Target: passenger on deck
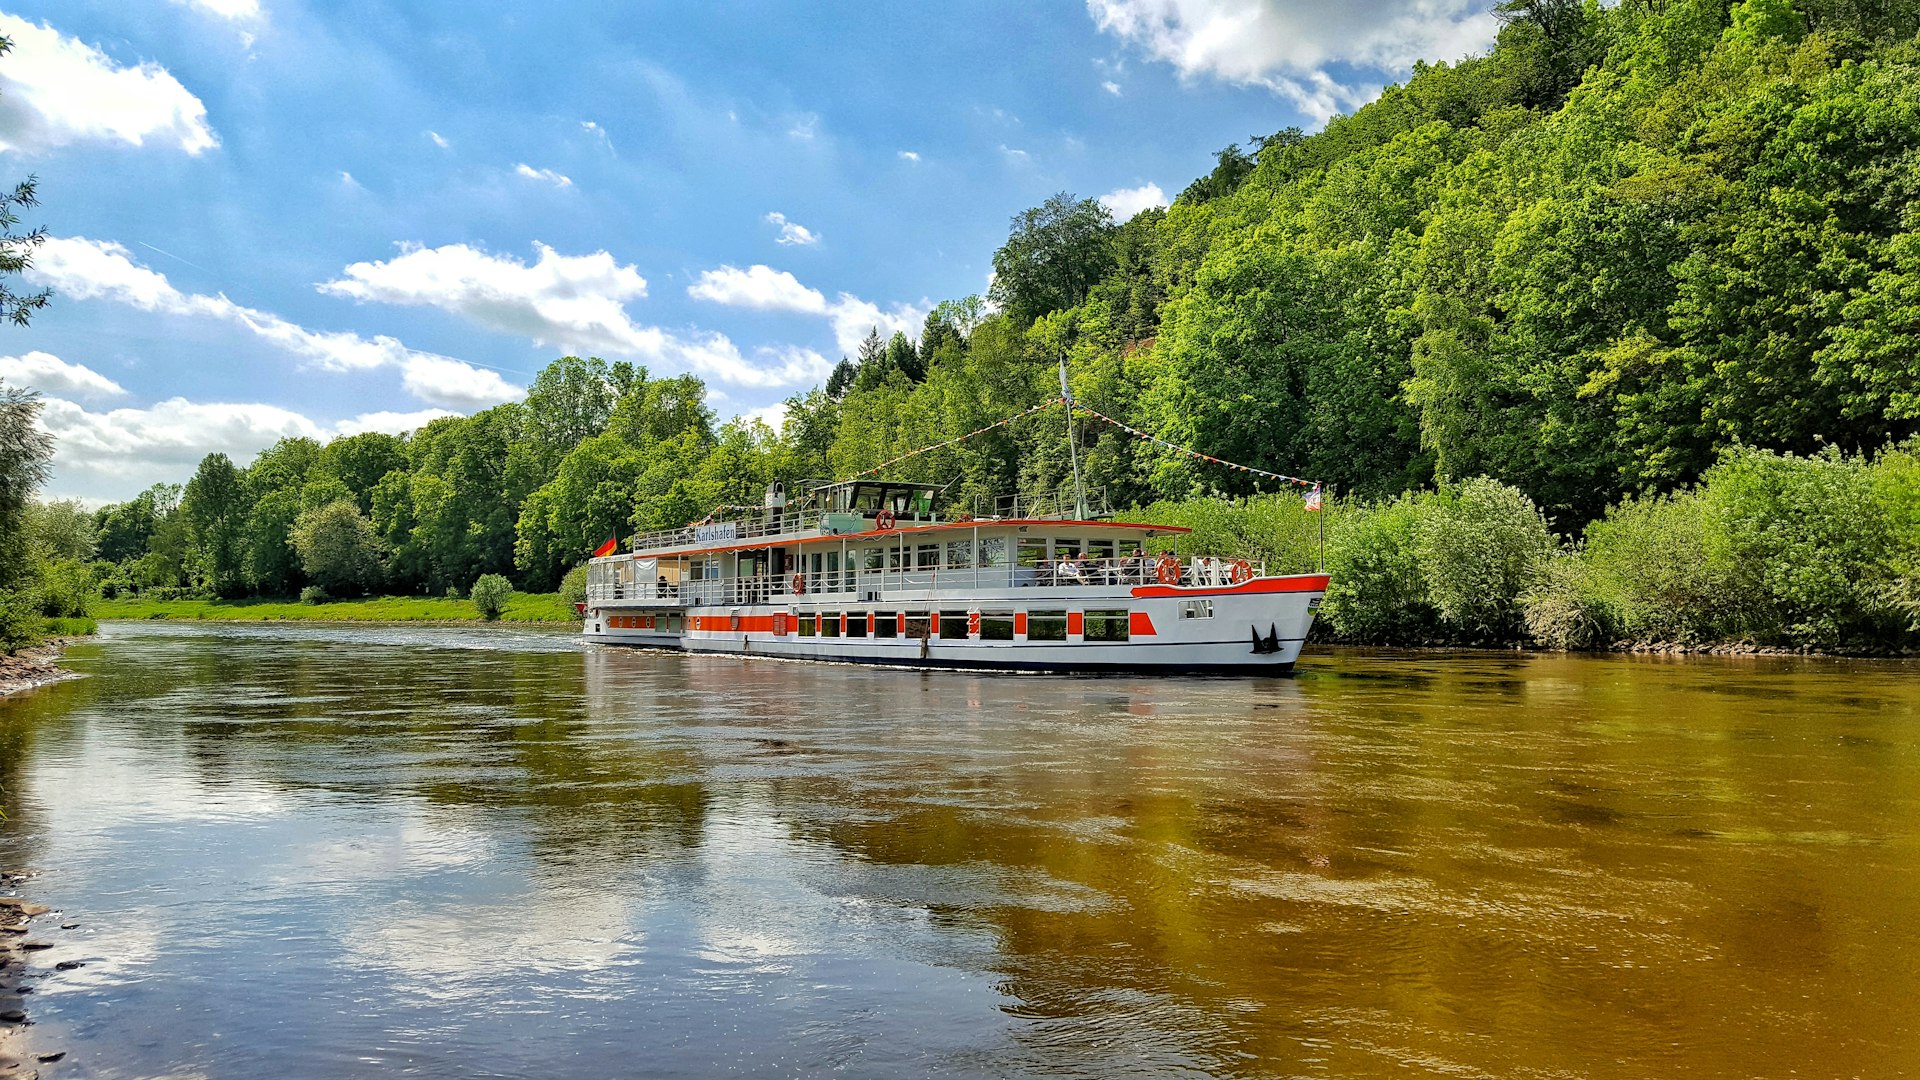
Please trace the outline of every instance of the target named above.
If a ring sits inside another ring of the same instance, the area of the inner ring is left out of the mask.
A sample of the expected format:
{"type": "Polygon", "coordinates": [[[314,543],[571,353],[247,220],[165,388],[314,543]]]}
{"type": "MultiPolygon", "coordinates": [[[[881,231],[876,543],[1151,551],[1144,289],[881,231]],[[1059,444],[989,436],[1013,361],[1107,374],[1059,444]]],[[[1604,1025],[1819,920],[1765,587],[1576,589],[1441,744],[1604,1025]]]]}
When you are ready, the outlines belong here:
{"type": "Polygon", "coordinates": [[[1082,580],[1082,567],[1074,558],[1067,558],[1059,560],[1056,571],[1061,584],[1080,584],[1082,580]]]}

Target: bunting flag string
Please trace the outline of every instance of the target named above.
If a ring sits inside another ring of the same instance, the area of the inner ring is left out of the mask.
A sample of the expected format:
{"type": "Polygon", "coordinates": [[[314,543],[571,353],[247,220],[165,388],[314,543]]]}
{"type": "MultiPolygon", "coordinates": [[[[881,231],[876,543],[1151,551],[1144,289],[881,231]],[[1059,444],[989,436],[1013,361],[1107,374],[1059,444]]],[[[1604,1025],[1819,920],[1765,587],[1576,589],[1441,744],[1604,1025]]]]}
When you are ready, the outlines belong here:
{"type": "Polygon", "coordinates": [[[1278,480],[1317,491],[1320,485],[1315,481],[1273,472],[1228,461],[1176,445],[1076,402],[1073,407],[1143,440],[1151,442],[1161,447],[1189,457],[1236,470],[1278,480]]]}
{"type": "Polygon", "coordinates": [[[1049,409],[1065,402],[1066,398],[1055,398],[960,436],[914,450],[868,470],[851,475],[845,480],[856,480],[877,474],[903,461],[937,450],[946,448],[1049,409]]]}

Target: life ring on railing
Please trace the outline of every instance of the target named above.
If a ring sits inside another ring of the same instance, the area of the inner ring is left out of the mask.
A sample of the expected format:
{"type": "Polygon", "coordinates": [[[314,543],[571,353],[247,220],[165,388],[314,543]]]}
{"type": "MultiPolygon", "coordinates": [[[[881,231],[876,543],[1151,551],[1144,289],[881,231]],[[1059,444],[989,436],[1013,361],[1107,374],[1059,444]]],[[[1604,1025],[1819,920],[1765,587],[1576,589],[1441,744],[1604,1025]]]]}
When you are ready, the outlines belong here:
{"type": "Polygon", "coordinates": [[[1162,556],[1156,564],[1156,573],[1161,584],[1170,586],[1179,584],[1181,577],[1181,571],[1179,561],[1171,556],[1162,556]]]}
{"type": "Polygon", "coordinates": [[[1248,560],[1242,559],[1232,563],[1229,572],[1229,581],[1235,585],[1243,584],[1252,579],[1253,573],[1252,564],[1248,560]]]}
{"type": "Polygon", "coordinates": [[[896,516],[891,510],[883,509],[876,515],[875,522],[876,528],[883,531],[893,529],[896,524],[896,516]]]}
{"type": "Polygon", "coordinates": [[[804,574],[800,573],[795,573],[791,579],[792,593],[796,595],[804,595],[806,591],[806,582],[804,574]]]}

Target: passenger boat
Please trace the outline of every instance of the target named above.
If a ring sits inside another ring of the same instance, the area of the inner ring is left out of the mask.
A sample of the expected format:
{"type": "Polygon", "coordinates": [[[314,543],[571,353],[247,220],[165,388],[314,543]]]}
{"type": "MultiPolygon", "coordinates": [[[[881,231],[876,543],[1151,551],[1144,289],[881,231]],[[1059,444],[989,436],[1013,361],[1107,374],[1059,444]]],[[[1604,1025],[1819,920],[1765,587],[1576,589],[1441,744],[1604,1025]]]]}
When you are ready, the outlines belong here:
{"type": "Polygon", "coordinates": [[[1330,579],[1323,573],[1269,575],[1262,564],[1230,557],[1174,557],[1168,544],[1183,528],[1117,521],[1089,511],[1082,496],[1070,512],[1059,502],[1039,507],[1014,500],[981,516],[944,514],[937,485],[857,479],[814,487],[791,507],[781,485],[771,487],[761,507],[632,540],[630,550],[592,559],[582,613],[587,641],[692,651],[908,667],[1076,672],[1287,673],[1293,668],[1330,579]]]}

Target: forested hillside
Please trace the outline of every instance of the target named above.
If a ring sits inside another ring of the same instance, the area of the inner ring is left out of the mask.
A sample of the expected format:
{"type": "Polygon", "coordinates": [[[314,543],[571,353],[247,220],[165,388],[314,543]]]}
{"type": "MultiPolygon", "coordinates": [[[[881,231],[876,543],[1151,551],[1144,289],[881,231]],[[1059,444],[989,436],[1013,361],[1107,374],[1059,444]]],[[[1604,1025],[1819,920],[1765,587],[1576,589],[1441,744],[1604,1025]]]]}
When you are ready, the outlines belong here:
{"type": "MultiPolygon", "coordinates": [[[[722,504],[754,502],[768,479],[841,478],[1057,397],[1056,363],[1065,357],[1080,401],[1173,442],[1268,470],[1315,478],[1357,506],[1488,477],[1525,494],[1554,533],[1573,537],[1613,506],[1644,507],[1696,483],[1730,452],[1867,464],[1920,426],[1920,7],[1911,0],[1627,0],[1612,8],[1561,0],[1506,0],[1499,43],[1487,56],[1419,66],[1407,83],[1313,136],[1289,129],[1228,149],[1168,207],[1115,223],[1100,204],[1064,193],[1014,218],[990,294],[939,304],[916,341],[874,337],[822,387],[792,399],[783,431],[716,422],[694,377],[657,379],[630,365],[564,357],[539,375],[526,401],[432,424],[410,436],[281,442],[244,470],[211,456],[183,488],[160,487],[96,517],[106,587],[288,594],[311,581],[345,592],[377,588],[438,593],[497,571],[544,590],[607,536],[692,522],[722,504]]],[[[1056,410],[898,465],[900,477],[954,482],[958,496],[1053,488],[1068,475],[1062,416],[1056,410]]],[[[1082,467],[1119,505],[1253,494],[1257,479],[1173,453],[1081,416],[1082,467]]],[[[1897,554],[1880,557],[1892,591],[1864,634],[1895,635],[1912,584],[1897,554]]],[[[1454,624],[1453,636],[1501,640],[1521,633],[1518,607],[1492,624],[1454,624]]],[[[1896,554],[1917,525],[1906,518],[1886,525],[1896,554]]],[[[1428,634],[1448,623],[1429,596],[1428,634]]]]}

